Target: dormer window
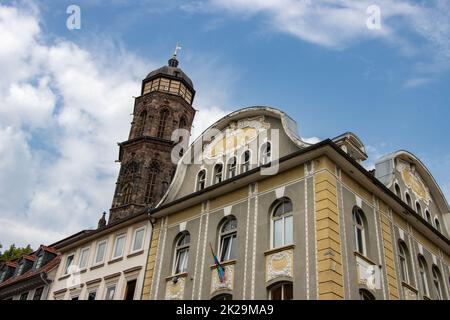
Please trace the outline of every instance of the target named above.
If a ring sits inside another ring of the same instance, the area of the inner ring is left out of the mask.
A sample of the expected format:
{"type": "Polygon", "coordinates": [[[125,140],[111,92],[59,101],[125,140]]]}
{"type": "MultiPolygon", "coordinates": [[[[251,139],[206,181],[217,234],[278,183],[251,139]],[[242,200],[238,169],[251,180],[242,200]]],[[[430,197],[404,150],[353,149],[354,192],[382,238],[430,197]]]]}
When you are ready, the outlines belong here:
{"type": "Polygon", "coordinates": [[[21,261],[16,271],[16,276],[20,276],[23,272],[25,265],[25,263],[22,259],[22,263],[21,261]]]}
{"type": "Polygon", "coordinates": [[[44,257],[44,252],[41,252],[38,256],[35,266],[35,269],[37,269],[41,268],[43,263],[44,257]]]}

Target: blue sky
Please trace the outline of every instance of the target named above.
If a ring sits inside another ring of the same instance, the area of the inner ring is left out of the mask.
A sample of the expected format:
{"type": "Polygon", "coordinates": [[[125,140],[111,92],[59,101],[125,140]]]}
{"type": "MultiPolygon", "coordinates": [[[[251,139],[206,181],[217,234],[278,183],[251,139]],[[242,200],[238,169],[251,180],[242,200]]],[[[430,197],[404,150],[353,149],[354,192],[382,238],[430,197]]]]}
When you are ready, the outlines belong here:
{"type": "MultiPolygon", "coordinates": [[[[328,0],[169,1],[42,1],[3,1],[0,5],[0,28],[17,24],[18,40],[8,35],[8,30],[0,31],[0,39],[11,42],[10,51],[0,52],[0,66],[8,71],[13,65],[24,72],[6,72],[0,85],[6,96],[0,107],[0,133],[8,143],[16,142],[11,156],[0,155],[1,176],[9,188],[0,188],[0,218],[6,230],[0,243],[34,244],[55,241],[60,237],[95,225],[102,211],[109,208],[118,167],[114,162],[117,156],[116,142],[126,138],[133,104],[131,96],[139,93],[139,82],[153,69],[166,63],[178,40],[183,47],[179,55],[180,65],[193,80],[197,91],[195,106],[199,110],[195,134],[218,117],[237,108],[254,105],[269,105],[282,109],[298,122],[301,137],[332,138],[346,131],[353,131],[363,140],[370,156],[366,167],[372,167],[377,157],[403,148],[417,155],[431,171],[446,195],[450,199],[450,131],[447,124],[450,116],[450,4],[446,1],[358,1],[340,0],[331,5],[328,0]],[[66,29],[66,7],[75,3],[81,8],[81,30],[66,29]],[[381,14],[381,30],[370,30],[366,28],[367,6],[377,3],[381,14]],[[17,107],[17,102],[32,95],[31,106],[17,107]],[[101,164],[94,166],[89,163],[100,159],[101,164]]],[[[0,152],[7,151],[6,142],[0,152]]]]}

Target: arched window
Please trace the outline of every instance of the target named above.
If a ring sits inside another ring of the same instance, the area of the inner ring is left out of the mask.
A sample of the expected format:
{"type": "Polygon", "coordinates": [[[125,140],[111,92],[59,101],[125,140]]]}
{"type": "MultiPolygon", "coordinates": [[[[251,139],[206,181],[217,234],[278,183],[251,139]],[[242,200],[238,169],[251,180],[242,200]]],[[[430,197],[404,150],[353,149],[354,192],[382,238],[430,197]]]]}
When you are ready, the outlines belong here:
{"type": "Polygon", "coordinates": [[[360,289],[359,292],[360,300],[376,300],[373,294],[367,290],[364,289],[360,289]]]}
{"type": "Polygon", "coordinates": [[[205,170],[201,170],[198,174],[197,179],[197,191],[202,190],[205,188],[206,176],[206,172],[205,170]]]}
{"type": "Polygon", "coordinates": [[[145,126],[147,117],[147,113],[148,112],[144,111],[140,114],[137,127],[137,135],[138,137],[143,135],[145,130],[145,126]]]}
{"type": "Polygon", "coordinates": [[[402,199],[401,191],[399,186],[396,182],[395,184],[395,192],[397,196],[401,199],[402,199]]]}
{"type": "Polygon", "coordinates": [[[220,294],[218,295],[213,297],[211,300],[232,300],[232,295],[230,294],[220,294]]]}
{"type": "Polygon", "coordinates": [[[426,210],[425,213],[426,219],[428,223],[432,225],[432,219],[430,214],[428,210],[426,210]]]}
{"type": "Polygon", "coordinates": [[[292,300],[293,298],[293,284],[290,282],[283,282],[273,285],[269,290],[269,299],[272,300],[292,300]]]}
{"type": "Polygon", "coordinates": [[[401,280],[406,283],[409,283],[409,270],[410,266],[409,255],[408,249],[404,241],[400,240],[399,239],[398,246],[398,250],[399,262],[400,266],[401,280]]]}
{"type": "Polygon", "coordinates": [[[131,184],[126,184],[122,190],[122,195],[123,199],[122,204],[123,205],[129,204],[131,202],[133,189],[131,184]]]}
{"type": "Polygon", "coordinates": [[[166,109],[165,109],[161,111],[160,116],[158,129],[157,133],[157,137],[160,138],[164,138],[166,129],[167,120],[169,113],[170,112],[166,109]]]}
{"type": "Polygon", "coordinates": [[[432,268],[433,284],[437,300],[442,300],[444,299],[443,290],[443,286],[442,277],[439,268],[435,265],[434,264],[432,268]]]}
{"type": "Polygon", "coordinates": [[[412,207],[412,201],[410,196],[409,193],[406,193],[405,195],[406,201],[408,205],[408,206],[412,207]]]}
{"type": "Polygon", "coordinates": [[[293,243],[293,209],[291,200],[287,198],[274,202],[276,203],[273,207],[272,218],[272,247],[275,248],[285,246],[293,243]]]}
{"type": "Polygon", "coordinates": [[[260,159],[261,159],[260,163],[263,164],[269,163],[271,160],[271,156],[272,152],[271,147],[271,143],[269,142],[265,142],[261,147],[260,159]]]}
{"type": "Polygon", "coordinates": [[[176,242],[175,253],[175,257],[173,273],[176,274],[187,272],[188,260],[189,255],[190,235],[188,231],[181,233],[182,234],[178,236],[178,238],[176,242]]]}
{"type": "Polygon", "coordinates": [[[437,231],[441,232],[441,229],[439,220],[436,216],[435,221],[435,227],[437,231]]]}
{"type": "Polygon", "coordinates": [[[416,210],[418,214],[422,216],[422,211],[421,206],[419,202],[416,202],[416,210]]]}
{"type": "Polygon", "coordinates": [[[355,237],[356,251],[363,255],[366,255],[366,241],[365,232],[366,234],[365,227],[365,218],[364,214],[362,210],[356,207],[353,210],[353,215],[352,213],[353,218],[354,232],[355,237]]]}
{"type": "Polygon", "coordinates": [[[429,277],[428,268],[425,258],[421,255],[419,255],[418,258],[419,273],[420,281],[422,288],[423,291],[423,295],[429,297],[429,292],[428,281],[429,277]]]}
{"type": "Polygon", "coordinates": [[[157,179],[158,175],[160,172],[160,167],[158,162],[154,161],[154,163],[153,161],[148,169],[148,173],[146,185],[145,199],[145,203],[147,204],[151,204],[154,202],[155,198],[157,195],[157,179]]]}
{"type": "Polygon", "coordinates": [[[250,170],[250,152],[251,151],[247,150],[243,153],[242,158],[242,173],[247,171],[250,170]]]}
{"type": "Polygon", "coordinates": [[[214,174],[213,178],[214,180],[213,182],[214,184],[219,183],[222,181],[223,169],[223,164],[219,163],[214,166],[214,174]]]}
{"type": "Polygon", "coordinates": [[[236,251],[237,224],[237,219],[233,216],[228,216],[222,223],[220,230],[220,244],[219,253],[220,261],[227,261],[235,259],[236,251]]]}
{"type": "Polygon", "coordinates": [[[184,115],[180,118],[179,123],[179,128],[182,129],[186,129],[187,127],[187,121],[185,116],[184,115]]]}
{"type": "Polygon", "coordinates": [[[227,170],[228,178],[232,178],[232,177],[236,176],[237,168],[237,161],[236,157],[233,157],[228,160],[228,166],[227,170]]]}

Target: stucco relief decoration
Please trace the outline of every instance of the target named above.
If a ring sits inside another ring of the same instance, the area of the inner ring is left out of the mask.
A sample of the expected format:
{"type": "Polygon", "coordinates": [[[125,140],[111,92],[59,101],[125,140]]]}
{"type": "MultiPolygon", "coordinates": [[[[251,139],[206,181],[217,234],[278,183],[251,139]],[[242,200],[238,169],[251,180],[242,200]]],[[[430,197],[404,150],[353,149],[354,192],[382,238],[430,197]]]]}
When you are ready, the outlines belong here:
{"type": "Polygon", "coordinates": [[[247,145],[257,139],[258,135],[262,132],[270,129],[270,123],[264,122],[264,115],[259,117],[249,118],[230,123],[226,129],[222,131],[222,135],[208,145],[205,149],[204,157],[211,159],[231,153],[247,145]]]}
{"type": "Polygon", "coordinates": [[[217,269],[215,268],[211,270],[211,293],[213,293],[218,290],[224,289],[233,290],[234,272],[234,265],[226,265],[228,266],[224,266],[226,278],[224,282],[221,282],[219,276],[217,269]]]}
{"type": "Polygon", "coordinates": [[[416,170],[408,162],[398,159],[397,162],[397,171],[399,171],[407,187],[411,189],[414,194],[428,204],[429,204],[431,198],[429,190],[416,170]]]}
{"type": "Polygon", "coordinates": [[[292,265],[293,266],[293,250],[286,250],[284,251],[278,252],[270,255],[266,257],[266,281],[269,281],[278,277],[284,276],[285,277],[293,277],[292,265]]]}
{"type": "Polygon", "coordinates": [[[168,280],[166,284],[166,294],[165,296],[166,300],[179,300],[183,299],[184,293],[185,283],[186,279],[183,277],[179,277],[176,282],[172,281],[173,280],[168,280]]]}
{"type": "Polygon", "coordinates": [[[406,286],[403,286],[404,293],[405,297],[405,300],[418,300],[418,296],[417,291],[414,290],[406,286]]]}
{"type": "Polygon", "coordinates": [[[376,265],[358,256],[357,255],[356,261],[358,280],[358,284],[366,285],[370,289],[380,289],[381,281],[381,274],[379,266],[376,265]]]}

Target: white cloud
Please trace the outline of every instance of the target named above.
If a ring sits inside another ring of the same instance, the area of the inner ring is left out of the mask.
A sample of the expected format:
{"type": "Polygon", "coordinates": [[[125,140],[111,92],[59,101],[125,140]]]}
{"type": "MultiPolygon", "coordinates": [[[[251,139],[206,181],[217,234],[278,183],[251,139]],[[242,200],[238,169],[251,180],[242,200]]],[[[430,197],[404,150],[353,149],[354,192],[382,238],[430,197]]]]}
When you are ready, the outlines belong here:
{"type": "MultiPolygon", "coordinates": [[[[6,246],[13,242],[19,245],[49,243],[86,228],[95,227],[102,211],[109,209],[119,165],[114,162],[118,153],[116,142],[127,139],[130,126],[133,103],[132,97],[139,94],[141,79],[158,65],[138,57],[122,48],[114,42],[102,39],[101,35],[86,47],[64,39],[47,40],[39,26],[40,16],[36,8],[28,5],[15,7],[0,5],[0,68],[2,72],[0,79],[0,243],[6,246]]],[[[210,88],[197,96],[199,110],[195,124],[194,135],[225,113],[220,106],[225,99],[228,88],[225,79],[227,73],[224,67],[222,76],[211,82],[199,81],[199,88],[210,88]]],[[[196,79],[208,74],[208,65],[198,69],[194,60],[192,77],[196,79]]]]}
{"type": "Polygon", "coordinates": [[[420,78],[413,78],[409,79],[404,83],[404,87],[407,88],[416,88],[427,84],[431,82],[432,82],[433,79],[429,78],[418,77],[420,78]]]}

